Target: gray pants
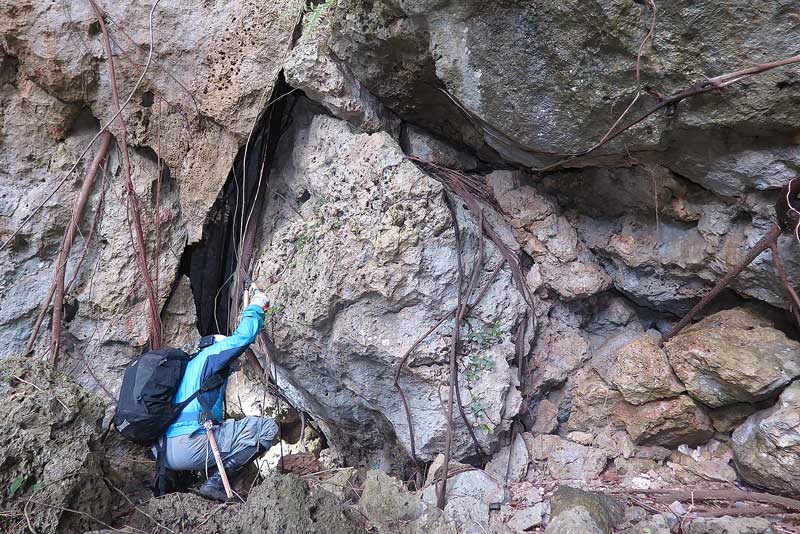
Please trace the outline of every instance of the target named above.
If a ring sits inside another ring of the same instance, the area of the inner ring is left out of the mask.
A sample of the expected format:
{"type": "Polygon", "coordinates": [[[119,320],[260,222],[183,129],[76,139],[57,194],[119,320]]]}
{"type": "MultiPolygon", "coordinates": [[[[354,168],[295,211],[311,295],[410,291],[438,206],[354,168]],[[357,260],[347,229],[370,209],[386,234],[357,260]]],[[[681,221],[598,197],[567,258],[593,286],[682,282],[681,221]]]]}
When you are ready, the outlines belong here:
{"type": "MultiPolygon", "coordinates": [[[[258,445],[260,451],[267,451],[277,439],[278,431],[278,426],[273,420],[267,417],[248,416],[240,420],[229,419],[222,422],[220,426],[214,428],[214,433],[223,461],[244,449],[258,445]]],[[[171,470],[203,470],[216,465],[214,457],[205,432],[171,437],[166,439],[166,467],[171,470]]]]}

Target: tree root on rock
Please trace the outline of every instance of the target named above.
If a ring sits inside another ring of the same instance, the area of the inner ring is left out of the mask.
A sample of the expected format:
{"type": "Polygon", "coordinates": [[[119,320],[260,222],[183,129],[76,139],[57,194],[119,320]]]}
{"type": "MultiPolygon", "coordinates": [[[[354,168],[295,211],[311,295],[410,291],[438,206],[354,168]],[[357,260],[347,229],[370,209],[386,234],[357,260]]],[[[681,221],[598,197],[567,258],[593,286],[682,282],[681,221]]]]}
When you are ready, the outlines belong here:
{"type": "Polygon", "coordinates": [[[467,315],[481,300],[504,264],[508,264],[516,286],[529,308],[534,332],[536,327],[533,311],[533,300],[524,278],[517,256],[503,241],[491,225],[487,222],[479,200],[491,206],[500,213],[504,213],[491,188],[477,176],[472,176],[416,158],[407,157],[427,175],[443,184],[465,202],[469,210],[479,218],[479,245],[467,288],[463,287],[464,275],[461,238],[455,210],[446,194],[445,201],[454,224],[458,270],[457,307],[442,318],[430,329],[413,343],[401,359],[395,374],[394,386],[400,395],[409,427],[412,458],[417,466],[417,478],[422,477],[417,463],[412,420],[406,397],[399,383],[401,371],[416,347],[451,316],[455,318],[449,361],[449,396],[447,404],[447,426],[443,466],[437,484],[437,507],[444,509],[446,498],[447,476],[452,449],[453,425],[453,402],[457,400],[460,413],[479,452],[485,455],[466,417],[458,388],[458,364],[457,360],[461,323],[467,315]],[[470,303],[484,259],[484,235],[492,241],[504,260],[497,266],[490,279],[474,301],[470,303]]]}

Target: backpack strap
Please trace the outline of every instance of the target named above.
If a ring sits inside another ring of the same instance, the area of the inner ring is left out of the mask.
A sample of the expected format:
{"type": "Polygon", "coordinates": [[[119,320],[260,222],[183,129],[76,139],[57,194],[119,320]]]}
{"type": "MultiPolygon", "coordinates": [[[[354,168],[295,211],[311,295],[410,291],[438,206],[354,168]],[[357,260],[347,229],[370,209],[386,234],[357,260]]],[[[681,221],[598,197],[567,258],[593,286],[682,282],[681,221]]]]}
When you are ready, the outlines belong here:
{"type": "Polygon", "coordinates": [[[158,497],[166,494],[167,490],[167,474],[168,470],[166,466],[165,454],[166,446],[166,438],[162,436],[156,443],[156,464],[154,477],[151,485],[154,495],[158,497]]]}
{"type": "Polygon", "coordinates": [[[226,366],[204,380],[199,389],[180,403],[175,406],[175,414],[182,412],[193,400],[197,399],[202,408],[202,412],[206,418],[213,420],[212,411],[212,407],[202,396],[202,394],[212,391],[221,387],[224,383],[231,373],[229,366],[226,366]]]}

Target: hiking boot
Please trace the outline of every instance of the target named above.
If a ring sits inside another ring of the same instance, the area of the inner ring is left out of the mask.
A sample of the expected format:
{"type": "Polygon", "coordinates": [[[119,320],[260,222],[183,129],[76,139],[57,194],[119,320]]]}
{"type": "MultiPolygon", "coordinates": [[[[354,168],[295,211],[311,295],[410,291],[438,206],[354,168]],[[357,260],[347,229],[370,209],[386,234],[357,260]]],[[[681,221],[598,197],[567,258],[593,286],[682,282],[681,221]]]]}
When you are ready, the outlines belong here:
{"type": "Polygon", "coordinates": [[[228,499],[220,473],[216,473],[207,479],[201,486],[198,493],[205,498],[221,502],[226,502],[228,499]]]}
{"type": "MultiPolygon", "coordinates": [[[[248,447],[225,459],[223,464],[231,486],[233,486],[235,482],[243,472],[247,465],[261,453],[265,452],[264,447],[253,446],[248,447]]],[[[214,468],[214,474],[209,477],[201,486],[199,490],[199,494],[204,497],[213,500],[224,502],[228,500],[220,473],[214,468]]]]}

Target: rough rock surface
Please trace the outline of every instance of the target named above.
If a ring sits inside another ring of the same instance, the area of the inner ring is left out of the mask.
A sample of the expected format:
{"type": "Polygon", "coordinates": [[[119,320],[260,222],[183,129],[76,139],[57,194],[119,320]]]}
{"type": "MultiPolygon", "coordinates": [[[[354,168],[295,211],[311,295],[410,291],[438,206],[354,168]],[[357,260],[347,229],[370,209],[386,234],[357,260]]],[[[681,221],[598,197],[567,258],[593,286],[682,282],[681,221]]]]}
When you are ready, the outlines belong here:
{"type": "MultiPolygon", "coordinates": [[[[159,309],[167,302],[186,242],[199,241],[206,216],[226,180],[235,157],[263,107],[282,66],[303,2],[284,0],[266,5],[256,2],[209,4],[196,8],[162,3],[148,16],[153,3],[99,2],[114,46],[117,87],[123,104],[145,68],[150,47],[150,22],[153,29],[153,53],[145,75],[122,114],[127,126],[134,189],[139,197],[151,276],[160,280],[157,288],[159,309]],[[160,193],[157,189],[159,157],[162,164],[160,193]]],[[[49,287],[57,251],[77,193],[95,149],[91,149],[62,187],[60,182],[100,127],[114,116],[108,65],[103,39],[90,2],[59,7],[24,0],[4,5],[0,31],[0,236],[3,245],[29,216],[31,220],[0,253],[4,274],[0,287],[0,333],[5,340],[2,355],[14,354],[25,346],[32,323],[49,287]]],[[[123,175],[117,149],[112,148],[106,177],[99,176],[79,228],[86,239],[94,220],[97,226],[80,271],[75,268],[85,246],[78,237],[67,270],[67,280],[76,279],[67,295],[63,347],[79,381],[95,390],[100,387],[79,362],[80,353],[93,362],[94,374],[111,392],[117,388],[125,364],[147,344],[145,289],[133,254],[123,175]]],[[[117,123],[108,127],[119,141],[121,137],[117,123]]],[[[37,354],[44,353],[43,344],[36,347],[37,354]]],[[[46,320],[42,332],[50,331],[46,320]]]]}
{"type": "Polygon", "coordinates": [[[496,480],[518,482],[524,480],[527,473],[529,462],[529,456],[528,449],[522,434],[516,434],[511,444],[503,448],[495,454],[491,461],[486,466],[485,471],[496,480]]]}
{"type": "Polygon", "coordinates": [[[307,97],[321,104],[336,117],[349,121],[365,132],[389,131],[396,130],[399,122],[392,114],[385,109],[378,99],[368,92],[353,75],[348,65],[337,58],[331,51],[328,44],[331,37],[329,17],[312,32],[308,31],[304,32],[289,54],[284,65],[287,82],[297,89],[302,89],[307,97]]]}
{"type": "Polygon", "coordinates": [[[738,471],[744,480],[753,485],[779,493],[796,494],[800,489],[800,416],[800,384],[794,383],[781,394],[777,403],[771,408],[752,415],[733,433],[732,440],[733,457],[738,471]]]}
{"type": "Polygon", "coordinates": [[[638,407],[630,406],[620,406],[619,418],[626,422],[626,428],[635,444],[656,445],[668,447],[675,447],[681,444],[695,445],[704,443],[712,437],[714,431],[710,420],[701,407],[686,395],[682,395],[670,400],[655,401],[638,407]]]}
{"type": "Polygon", "coordinates": [[[685,384],[690,395],[707,406],[718,407],[739,402],[756,402],[774,395],[800,373],[800,344],[773,327],[771,322],[746,309],[734,309],[716,313],[691,326],[666,343],[666,349],[676,373],[685,384]]]}
{"type": "MultiPolygon", "coordinates": [[[[99,442],[105,405],[101,399],[70,381],[60,373],[52,374],[48,365],[28,359],[6,358],[0,360],[0,400],[4,408],[0,416],[0,425],[4,429],[0,438],[0,507],[20,513],[26,508],[36,531],[46,533],[83,531],[97,525],[84,515],[66,513],[63,508],[73,509],[106,521],[111,521],[112,492],[103,480],[108,470],[99,442]],[[28,503],[29,499],[44,504],[28,503]]],[[[24,519],[15,524],[9,518],[8,531],[26,530],[24,519]]]]}
{"type": "Polygon", "coordinates": [[[359,508],[379,532],[405,534],[427,533],[434,534],[455,534],[457,530],[444,513],[433,505],[421,500],[420,497],[407,491],[400,481],[379,471],[369,471],[366,475],[366,479],[362,495],[358,502],[359,508]]]}
{"type": "MultiPolygon", "coordinates": [[[[410,452],[409,431],[401,400],[391,384],[397,366],[412,343],[455,306],[456,259],[453,244],[454,235],[448,212],[441,198],[441,186],[404,158],[398,143],[386,133],[360,134],[342,120],[308,113],[298,115],[285,139],[287,148],[270,179],[273,189],[287,198],[309,197],[299,208],[275,203],[264,219],[270,222],[260,248],[263,281],[280,272],[281,280],[268,291],[275,309],[274,331],[281,382],[297,405],[312,412],[330,440],[346,457],[373,453],[394,446],[410,452]]],[[[519,409],[521,400],[516,370],[509,362],[515,355],[512,328],[523,311],[521,298],[512,286],[509,271],[502,271],[471,315],[473,332],[480,341],[472,341],[466,329],[462,335],[470,341],[460,367],[461,398],[480,443],[490,451],[519,409]]],[[[438,401],[448,394],[445,383],[449,327],[446,323],[417,349],[399,378],[410,406],[418,456],[431,459],[443,446],[445,423],[438,401]]],[[[469,214],[458,208],[465,258],[472,258],[477,245],[475,225],[469,214]]],[[[476,451],[459,416],[455,418],[455,456],[459,458],[476,451]]],[[[499,257],[492,245],[486,245],[487,261],[478,284],[485,284],[499,257]]]]}
{"type": "Polygon", "coordinates": [[[170,346],[179,348],[191,354],[197,349],[200,337],[197,327],[197,316],[192,295],[189,277],[181,276],[176,287],[165,304],[163,322],[164,339],[169,340],[170,346]]]}
{"type": "Polygon", "coordinates": [[[761,518],[746,518],[723,517],[719,518],[702,518],[693,520],[686,528],[687,534],[772,534],[775,532],[767,519],[761,518]]]}
{"type": "Polygon", "coordinates": [[[311,489],[299,476],[273,474],[252,490],[245,503],[214,509],[214,505],[207,500],[194,494],[174,493],[151,499],[142,508],[142,513],[134,513],[129,520],[131,526],[141,529],[151,529],[155,527],[154,520],[179,532],[197,532],[203,534],[218,534],[233,532],[244,534],[296,532],[306,534],[325,532],[340,534],[367,533],[366,526],[362,517],[349,505],[339,498],[321,489],[311,489]]]}
{"type": "Polygon", "coordinates": [[[552,518],[545,532],[551,534],[562,532],[594,532],[610,534],[615,525],[621,522],[623,518],[623,508],[615,501],[606,495],[590,492],[567,486],[560,486],[553,495],[551,502],[551,514],[552,518]]]}
{"type": "MultiPolygon", "coordinates": [[[[477,534],[484,530],[490,519],[490,509],[499,507],[506,497],[502,481],[495,480],[484,471],[472,469],[449,477],[448,482],[444,512],[458,528],[459,533],[477,534]]],[[[436,485],[431,485],[422,492],[422,500],[431,505],[436,505],[437,495],[436,485]]]]}
{"type": "Polygon", "coordinates": [[[555,480],[595,480],[605,468],[611,453],[607,450],[599,448],[589,447],[568,441],[553,435],[546,435],[532,436],[528,434],[523,434],[535,471],[529,472],[529,478],[536,472],[555,480]]]}
{"type": "Polygon", "coordinates": [[[620,531],[620,534],[641,534],[645,533],[654,534],[670,534],[671,531],[667,521],[663,515],[657,514],[642,521],[631,527],[620,531]]]}
{"type": "Polygon", "coordinates": [[[593,359],[593,366],[603,377],[619,391],[627,402],[637,405],[641,405],[651,401],[674,397],[683,392],[685,388],[675,377],[665,353],[658,345],[658,341],[648,334],[639,336],[617,348],[619,342],[628,338],[624,335],[608,339],[605,345],[599,348],[597,356],[593,359]]]}
{"type": "MultiPolygon", "coordinates": [[[[354,0],[340,2],[337,11],[338,33],[332,45],[337,56],[348,62],[359,79],[403,118],[445,131],[455,138],[465,128],[458,108],[431,88],[443,86],[484,122],[483,138],[506,158],[530,165],[541,161],[543,152],[571,152],[589,147],[604,135],[633,96],[637,51],[653,15],[644,3],[599,3],[586,12],[586,19],[557,23],[571,18],[575,5],[548,1],[533,5],[502,2],[490,5],[476,1],[421,0],[401,3],[384,0],[366,6],[354,0]]],[[[767,60],[794,55],[790,37],[795,23],[781,17],[783,4],[778,3],[746,19],[735,16],[740,5],[682,5],[659,15],[657,29],[641,66],[642,83],[662,86],[667,93],[692,84],[695,80],[746,67],[741,62],[742,53],[767,60]],[[697,36],[710,36],[709,49],[686,46],[697,36]],[[771,26],[769,35],[759,30],[771,26]]],[[[721,106],[719,95],[689,102],[672,122],[653,116],[623,140],[633,150],[687,147],[693,156],[683,158],[694,163],[705,154],[686,139],[717,131],[773,131],[778,126],[790,129],[798,117],[786,107],[794,95],[772,91],[776,83],[794,81],[794,73],[788,69],[755,79],[745,88],[734,86],[726,97],[731,106],[721,106]],[[766,102],[755,95],[770,94],[766,102]],[[683,136],[671,134],[683,130],[683,136]]],[[[707,181],[725,182],[719,176],[736,163],[729,161],[707,181]]],[[[643,98],[634,108],[634,117],[653,103],[643,98]]],[[[624,156],[626,148],[618,141],[612,150],[624,156]]]]}

